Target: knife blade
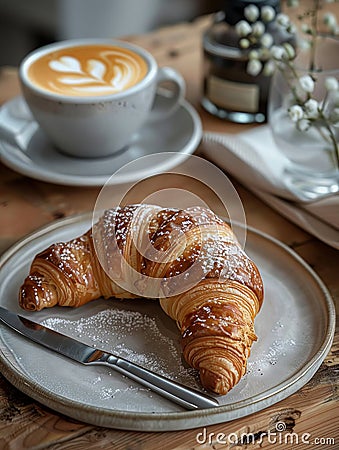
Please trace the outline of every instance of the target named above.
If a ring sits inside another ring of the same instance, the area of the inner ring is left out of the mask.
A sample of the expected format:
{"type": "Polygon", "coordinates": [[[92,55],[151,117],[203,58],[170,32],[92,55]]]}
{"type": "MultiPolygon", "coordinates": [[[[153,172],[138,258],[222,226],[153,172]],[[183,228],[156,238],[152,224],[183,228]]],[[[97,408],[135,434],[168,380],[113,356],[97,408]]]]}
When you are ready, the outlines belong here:
{"type": "Polygon", "coordinates": [[[176,382],[116,355],[90,346],[53,330],[14,313],[0,306],[0,320],[9,327],[19,333],[23,336],[47,348],[84,365],[103,365],[115,370],[177,404],[189,410],[201,408],[210,408],[219,406],[218,401],[210,396],[176,382]]]}

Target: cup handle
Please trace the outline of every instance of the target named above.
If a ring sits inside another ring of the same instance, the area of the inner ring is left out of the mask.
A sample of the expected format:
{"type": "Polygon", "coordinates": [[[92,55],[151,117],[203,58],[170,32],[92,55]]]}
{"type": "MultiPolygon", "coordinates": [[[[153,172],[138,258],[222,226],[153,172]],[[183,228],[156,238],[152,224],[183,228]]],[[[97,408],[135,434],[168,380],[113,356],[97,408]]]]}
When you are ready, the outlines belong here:
{"type": "Polygon", "coordinates": [[[157,92],[161,93],[161,96],[156,96],[151,110],[149,115],[148,120],[153,121],[162,120],[174,113],[178,109],[180,102],[185,96],[186,86],[185,81],[181,74],[174,69],[166,66],[164,67],[159,67],[157,75],[156,82],[158,86],[157,92]],[[171,89],[166,88],[161,86],[162,83],[166,83],[170,85],[171,89]]]}

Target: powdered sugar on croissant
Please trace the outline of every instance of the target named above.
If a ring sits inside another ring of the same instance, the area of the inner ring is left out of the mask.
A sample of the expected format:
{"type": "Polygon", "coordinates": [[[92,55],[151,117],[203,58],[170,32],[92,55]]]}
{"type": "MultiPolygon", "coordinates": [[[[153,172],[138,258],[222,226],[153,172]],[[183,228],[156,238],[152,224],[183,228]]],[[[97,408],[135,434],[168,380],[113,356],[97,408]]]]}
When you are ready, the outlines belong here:
{"type": "Polygon", "coordinates": [[[199,207],[180,210],[150,205],[131,205],[106,211],[94,227],[82,236],[65,243],[54,244],[34,258],[29,274],[20,290],[19,298],[20,306],[27,310],[38,310],[56,305],[77,307],[102,296],[123,298],[148,296],[160,298],[161,308],[177,322],[182,336],[183,355],[188,364],[200,371],[201,384],[207,389],[220,394],[226,394],[244,375],[252,343],[257,339],[254,330],[254,320],[263,302],[263,284],[258,269],[241,248],[229,226],[208,209],[199,207]]]}

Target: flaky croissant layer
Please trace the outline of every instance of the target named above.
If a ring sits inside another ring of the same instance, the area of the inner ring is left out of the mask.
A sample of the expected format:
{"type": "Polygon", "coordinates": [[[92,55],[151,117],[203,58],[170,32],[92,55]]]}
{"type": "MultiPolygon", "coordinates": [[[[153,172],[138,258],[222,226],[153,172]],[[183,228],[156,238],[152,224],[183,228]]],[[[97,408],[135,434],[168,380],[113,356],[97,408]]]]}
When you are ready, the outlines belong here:
{"type": "Polygon", "coordinates": [[[219,394],[226,394],[244,375],[252,343],[257,339],[254,330],[254,320],[263,302],[263,286],[260,274],[256,266],[242,250],[229,226],[208,209],[199,207],[181,210],[149,205],[131,205],[106,211],[95,226],[85,234],[68,242],[53,244],[34,258],[28,275],[19,291],[19,305],[26,310],[36,311],[57,305],[62,306],[78,307],[100,297],[130,298],[148,296],[159,297],[162,310],[177,322],[182,338],[183,355],[188,364],[199,371],[202,385],[207,389],[219,394]]]}

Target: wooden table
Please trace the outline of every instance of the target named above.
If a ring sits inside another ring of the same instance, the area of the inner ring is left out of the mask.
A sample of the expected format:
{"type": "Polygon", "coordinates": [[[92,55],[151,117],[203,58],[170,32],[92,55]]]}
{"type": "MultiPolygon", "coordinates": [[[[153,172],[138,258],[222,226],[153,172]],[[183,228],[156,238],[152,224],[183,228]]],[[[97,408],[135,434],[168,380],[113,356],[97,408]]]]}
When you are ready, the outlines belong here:
{"type": "MultiPolygon", "coordinates": [[[[302,389],[288,398],[256,414],[227,423],[210,426],[207,431],[212,438],[212,443],[203,446],[196,439],[198,430],[158,433],[133,432],[99,428],[72,420],[52,411],[21,393],[0,376],[0,449],[7,449],[116,449],[136,450],[161,448],[165,450],[212,448],[232,448],[217,441],[217,434],[253,432],[258,438],[278,420],[284,420],[289,430],[301,435],[307,432],[320,439],[319,449],[339,449],[338,398],[338,369],[339,333],[336,334],[332,350],[312,380],[302,389]]],[[[56,219],[91,210],[100,188],[67,187],[36,181],[20,175],[0,164],[0,252],[4,251],[23,236],[56,219]]],[[[211,116],[200,107],[202,79],[201,48],[201,34],[206,24],[206,17],[193,23],[185,23],[128,39],[139,44],[152,52],[160,65],[171,65],[182,73],[187,83],[187,98],[195,107],[201,116],[204,131],[239,132],[251,127],[224,122],[211,116]]],[[[308,262],[324,281],[339,307],[338,252],[305,232],[275,212],[242,186],[236,183],[237,189],[244,205],[248,223],[284,242],[308,262]]],[[[0,104],[19,93],[16,69],[2,68],[0,74],[0,104]]],[[[260,448],[309,449],[311,444],[286,445],[273,444],[264,439],[260,448]]],[[[241,447],[251,449],[260,447],[258,443],[241,447]]]]}

